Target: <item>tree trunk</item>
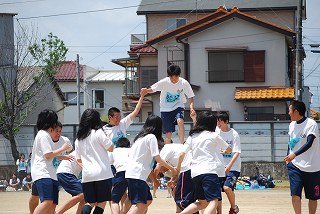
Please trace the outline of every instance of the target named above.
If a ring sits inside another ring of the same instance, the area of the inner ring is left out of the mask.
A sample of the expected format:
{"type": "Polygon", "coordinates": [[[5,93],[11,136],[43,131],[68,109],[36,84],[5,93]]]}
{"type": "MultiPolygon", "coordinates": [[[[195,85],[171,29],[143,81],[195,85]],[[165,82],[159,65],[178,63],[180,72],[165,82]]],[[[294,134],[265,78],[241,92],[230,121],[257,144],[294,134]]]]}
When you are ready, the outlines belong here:
{"type": "Polygon", "coordinates": [[[10,142],[11,149],[12,155],[14,162],[14,164],[16,160],[19,159],[19,153],[17,149],[16,141],[14,136],[11,132],[9,135],[9,139],[8,139],[10,142]]]}

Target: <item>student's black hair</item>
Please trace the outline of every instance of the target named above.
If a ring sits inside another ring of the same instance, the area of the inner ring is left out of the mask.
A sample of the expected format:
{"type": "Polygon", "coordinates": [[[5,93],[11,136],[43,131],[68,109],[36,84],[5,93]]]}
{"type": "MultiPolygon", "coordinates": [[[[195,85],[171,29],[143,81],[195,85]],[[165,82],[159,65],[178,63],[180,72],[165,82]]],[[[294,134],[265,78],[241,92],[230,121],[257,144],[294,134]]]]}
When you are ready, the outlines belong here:
{"type": "Polygon", "coordinates": [[[203,131],[207,131],[214,132],[216,128],[217,123],[217,119],[212,111],[201,111],[197,116],[196,123],[194,127],[190,130],[189,135],[191,136],[194,134],[199,133],[203,131]]]}
{"type": "MultiPolygon", "coordinates": [[[[161,140],[159,141],[158,142],[158,147],[159,151],[162,150],[163,146],[164,148],[165,142],[164,144],[164,140],[161,136],[161,140]]],[[[172,143],[173,143],[172,139],[171,142],[172,143]]]]}
{"type": "Polygon", "coordinates": [[[170,65],[167,69],[167,74],[169,77],[172,76],[180,76],[181,72],[181,70],[179,66],[177,65],[174,64],[170,65]]]}
{"type": "Polygon", "coordinates": [[[145,123],[142,128],[142,129],[139,134],[135,137],[134,142],[139,138],[143,137],[149,134],[154,134],[156,137],[158,142],[160,142],[162,138],[162,121],[160,117],[155,115],[150,115],[145,122],[145,123]]]}
{"type": "Polygon", "coordinates": [[[50,128],[54,128],[56,125],[58,121],[58,117],[56,113],[56,112],[53,111],[48,109],[44,109],[46,110],[41,111],[38,116],[37,121],[37,129],[40,130],[46,130],[50,128]]]}
{"type": "Polygon", "coordinates": [[[89,136],[91,132],[92,129],[97,130],[101,128],[102,126],[102,125],[99,112],[93,109],[86,109],[83,113],[80,120],[79,127],[77,134],[77,138],[78,140],[82,140],[89,136]]]}
{"type": "Polygon", "coordinates": [[[125,138],[126,137],[123,137],[119,138],[116,142],[117,149],[118,148],[130,148],[130,143],[129,139],[125,138]]]}
{"type": "Polygon", "coordinates": [[[221,112],[219,112],[217,116],[217,119],[225,122],[229,122],[229,114],[227,112],[223,111],[221,112]]]}
{"type": "Polygon", "coordinates": [[[58,121],[55,127],[58,127],[63,128],[63,126],[61,122],[59,121],[58,121]]]}
{"type": "Polygon", "coordinates": [[[108,112],[108,116],[114,116],[114,113],[120,113],[120,110],[118,108],[114,107],[113,107],[109,109],[108,112]]]}
{"type": "Polygon", "coordinates": [[[305,103],[300,101],[294,100],[289,104],[292,106],[292,110],[295,111],[293,110],[297,110],[301,116],[305,116],[306,108],[305,104],[303,104],[305,103]]]}

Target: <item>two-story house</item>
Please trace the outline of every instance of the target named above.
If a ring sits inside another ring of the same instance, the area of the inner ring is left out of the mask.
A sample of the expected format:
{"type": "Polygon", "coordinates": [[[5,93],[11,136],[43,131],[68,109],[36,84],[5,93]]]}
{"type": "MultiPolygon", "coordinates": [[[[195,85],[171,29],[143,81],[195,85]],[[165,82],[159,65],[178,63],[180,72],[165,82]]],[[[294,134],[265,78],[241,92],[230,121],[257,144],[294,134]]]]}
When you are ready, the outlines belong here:
{"type": "MultiPolygon", "coordinates": [[[[283,120],[288,119],[287,115],[288,101],[294,100],[295,62],[295,33],[297,6],[298,2],[294,0],[278,1],[260,1],[250,2],[241,0],[237,1],[193,1],[189,0],[170,2],[161,2],[154,0],[142,0],[137,12],[138,15],[145,15],[147,22],[146,44],[131,46],[129,53],[129,59],[135,60],[137,67],[138,82],[140,87],[149,86],[156,81],[165,77],[167,66],[173,63],[179,65],[182,69],[182,77],[188,80],[194,88],[195,94],[195,108],[199,110],[204,109],[210,109],[214,111],[229,111],[231,120],[235,121],[252,120],[283,120]]],[[[153,94],[150,99],[153,103],[153,110],[154,114],[159,114],[159,94],[153,94]]]]}

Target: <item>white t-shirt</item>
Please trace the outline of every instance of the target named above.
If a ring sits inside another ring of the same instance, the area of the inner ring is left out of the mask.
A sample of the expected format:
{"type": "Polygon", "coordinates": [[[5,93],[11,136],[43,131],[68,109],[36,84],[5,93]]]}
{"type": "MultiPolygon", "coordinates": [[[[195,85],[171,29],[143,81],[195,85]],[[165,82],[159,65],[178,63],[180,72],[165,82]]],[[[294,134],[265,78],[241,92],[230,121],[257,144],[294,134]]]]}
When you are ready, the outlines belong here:
{"type": "MultiPolygon", "coordinates": [[[[53,142],[53,150],[56,150],[60,148],[66,143],[70,145],[70,148],[67,150],[59,154],[58,156],[65,155],[69,152],[73,150],[73,148],[70,141],[67,137],[63,136],[60,136],[59,141],[57,142],[53,142]]],[[[57,169],[61,162],[61,160],[59,160],[57,156],[52,159],[52,163],[55,169],[57,169]]]]}
{"type": "MultiPolygon", "coordinates": [[[[226,167],[230,162],[235,152],[240,153],[241,153],[241,150],[240,139],[239,135],[235,130],[231,128],[229,131],[225,132],[224,132],[220,129],[215,130],[220,134],[220,135],[224,141],[228,144],[231,149],[232,147],[232,153],[227,154],[223,154],[223,157],[225,165],[226,167]]],[[[232,166],[230,171],[235,171],[240,172],[241,170],[241,161],[240,154],[232,166]]]]}
{"type": "Polygon", "coordinates": [[[111,140],[106,136],[102,129],[92,130],[89,136],[82,140],[76,140],[75,143],[76,159],[81,159],[83,167],[82,172],[82,183],[97,181],[108,179],[113,177],[108,156],[107,151],[112,144],[111,140]]]}
{"type": "Polygon", "coordinates": [[[208,174],[206,173],[216,174],[220,177],[225,177],[225,168],[223,158],[220,153],[221,149],[224,150],[228,148],[228,144],[220,137],[218,133],[214,132],[205,131],[198,133],[188,137],[185,143],[184,142],[183,152],[187,154],[190,150],[192,151],[191,170],[191,176],[192,178],[202,174],[208,174]]]}
{"type": "Polygon", "coordinates": [[[129,178],[138,179],[145,181],[148,177],[150,173],[153,168],[154,162],[154,156],[155,156],[159,155],[158,144],[156,137],[152,134],[149,134],[145,136],[136,140],[133,144],[130,151],[129,155],[128,164],[126,169],[125,178],[129,178]]]}
{"type": "Polygon", "coordinates": [[[293,149],[290,149],[290,153],[298,151],[307,141],[308,135],[312,134],[316,137],[312,145],[308,150],[301,154],[295,157],[292,161],[293,164],[302,171],[307,172],[315,172],[320,171],[320,153],[319,136],[319,132],[317,123],[313,120],[308,117],[305,121],[300,124],[297,124],[296,121],[292,121],[289,126],[289,132],[288,132],[290,139],[291,145],[293,145],[293,149]]]}
{"type": "Polygon", "coordinates": [[[43,130],[39,130],[35,138],[33,145],[32,153],[31,162],[32,169],[31,174],[33,181],[36,181],[43,178],[50,178],[57,181],[56,170],[53,165],[52,160],[52,159],[47,160],[44,156],[46,154],[53,152],[54,150],[53,146],[54,144],[50,135],[47,131],[43,130]]]}
{"type": "Polygon", "coordinates": [[[112,163],[116,169],[117,172],[125,171],[127,166],[129,156],[130,148],[115,148],[113,152],[111,154],[110,152],[107,154],[111,155],[108,157],[112,159],[111,165],[112,163]]]}
{"type": "Polygon", "coordinates": [[[171,82],[169,77],[166,77],[157,82],[151,86],[151,88],[153,92],[160,91],[160,111],[163,112],[169,112],[174,110],[178,108],[179,107],[184,108],[184,103],[186,103],[186,95],[189,99],[190,98],[195,96],[193,91],[189,82],[184,79],[180,77],[178,82],[174,84],[171,82]]]}
{"type": "MultiPolygon", "coordinates": [[[[169,144],[165,144],[161,151],[160,152],[160,157],[167,162],[173,166],[176,167],[178,163],[178,159],[181,152],[183,152],[183,144],[177,143],[173,143],[169,144]]],[[[185,156],[185,157],[181,165],[181,169],[180,172],[184,172],[190,169],[191,156],[191,152],[188,152],[185,156]]]]}
{"type": "MultiPolygon", "coordinates": [[[[72,160],[62,160],[57,170],[57,174],[60,173],[66,173],[76,175],[74,176],[78,177],[82,169],[80,165],[75,161],[77,160],[70,161],[72,160]]],[[[70,155],[75,157],[76,156],[75,151],[74,151],[69,154],[70,155]]]]}
{"type": "Polygon", "coordinates": [[[129,115],[122,119],[121,118],[119,125],[115,126],[111,126],[108,124],[106,124],[103,128],[104,133],[108,135],[112,141],[114,145],[116,145],[115,144],[119,138],[126,137],[126,132],[128,128],[133,122],[130,117],[129,115]]]}

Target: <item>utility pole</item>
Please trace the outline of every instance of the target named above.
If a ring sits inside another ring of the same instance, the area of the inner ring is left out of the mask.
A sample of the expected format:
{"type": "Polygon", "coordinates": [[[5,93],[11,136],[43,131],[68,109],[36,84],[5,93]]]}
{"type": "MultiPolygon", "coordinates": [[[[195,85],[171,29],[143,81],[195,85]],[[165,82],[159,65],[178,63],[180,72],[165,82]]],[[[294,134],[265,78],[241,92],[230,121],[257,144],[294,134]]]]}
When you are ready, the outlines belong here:
{"type": "Polygon", "coordinates": [[[77,87],[77,106],[78,120],[80,124],[81,113],[80,115],[80,71],[79,58],[79,54],[77,54],[76,65],[76,71],[77,87]]]}
{"type": "Polygon", "coordinates": [[[297,11],[296,38],[296,46],[295,50],[296,54],[296,58],[295,63],[296,61],[296,67],[295,65],[296,70],[295,75],[296,73],[295,86],[295,99],[301,101],[302,101],[303,84],[302,83],[302,58],[303,60],[302,53],[302,6],[303,8],[302,1],[304,0],[299,0],[298,3],[297,11]]]}

